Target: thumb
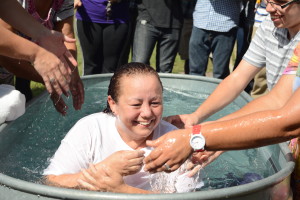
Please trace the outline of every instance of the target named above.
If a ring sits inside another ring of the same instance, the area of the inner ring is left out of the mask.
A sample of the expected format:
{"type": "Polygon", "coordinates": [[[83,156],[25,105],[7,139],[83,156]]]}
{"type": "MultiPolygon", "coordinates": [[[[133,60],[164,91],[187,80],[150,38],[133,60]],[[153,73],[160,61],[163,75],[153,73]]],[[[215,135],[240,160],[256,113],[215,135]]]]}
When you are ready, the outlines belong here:
{"type": "Polygon", "coordinates": [[[71,43],[75,43],[76,41],[76,39],[75,38],[71,38],[65,35],[64,34],[64,38],[63,38],[65,42],[71,43]]]}
{"type": "Polygon", "coordinates": [[[161,143],[161,138],[159,138],[155,140],[147,140],[146,143],[147,146],[155,148],[156,147],[161,143]]]}
{"type": "Polygon", "coordinates": [[[187,129],[192,128],[194,125],[195,124],[189,121],[188,120],[185,124],[184,128],[187,129]]]}

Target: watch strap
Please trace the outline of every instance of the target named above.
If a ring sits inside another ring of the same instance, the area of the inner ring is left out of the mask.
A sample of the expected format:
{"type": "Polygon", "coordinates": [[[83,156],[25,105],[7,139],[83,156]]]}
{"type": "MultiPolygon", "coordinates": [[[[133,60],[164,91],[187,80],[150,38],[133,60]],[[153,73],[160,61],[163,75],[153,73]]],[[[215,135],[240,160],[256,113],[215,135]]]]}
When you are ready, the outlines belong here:
{"type": "Polygon", "coordinates": [[[198,125],[194,125],[192,129],[192,133],[193,135],[198,134],[200,134],[201,130],[201,126],[199,123],[198,125]]]}

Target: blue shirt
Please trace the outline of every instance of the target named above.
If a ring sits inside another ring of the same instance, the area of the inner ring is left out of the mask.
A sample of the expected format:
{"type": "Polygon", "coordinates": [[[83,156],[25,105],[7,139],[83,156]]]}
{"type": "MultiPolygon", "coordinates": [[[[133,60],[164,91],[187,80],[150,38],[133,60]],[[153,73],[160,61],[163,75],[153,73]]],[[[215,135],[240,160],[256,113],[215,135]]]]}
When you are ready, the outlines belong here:
{"type": "Polygon", "coordinates": [[[193,14],[194,24],[195,27],[207,30],[215,31],[220,32],[227,32],[233,28],[238,26],[239,22],[240,13],[242,9],[242,0],[198,0],[193,14]]]}

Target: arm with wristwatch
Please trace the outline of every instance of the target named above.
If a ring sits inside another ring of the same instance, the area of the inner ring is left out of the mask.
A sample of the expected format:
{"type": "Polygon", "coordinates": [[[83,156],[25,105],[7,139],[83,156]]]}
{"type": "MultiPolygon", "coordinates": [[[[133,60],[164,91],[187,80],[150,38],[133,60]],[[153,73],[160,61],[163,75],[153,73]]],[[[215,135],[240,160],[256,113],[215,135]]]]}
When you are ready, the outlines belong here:
{"type": "Polygon", "coordinates": [[[155,148],[152,152],[144,161],[145,165],[144,169],[151,172],[168,171],[174,171],[190,156],[194,153],[204,148],[205,152],[211,151],[239,150],[243,149],[260,147],[266,145],[275,144],[289,140],[300,135],[300,118],[298,117],[300,113],[300,106],[298,102],[300,98],[300,89],[297,90],[293,93],[285,88],[291,88],[294,80],[293,75],[283,75],[277,84],[268,94],[254,100],[249,103],[238,111],[223,118],[219,121],[201,123],[201,126],[197,125],[192,128],[182,129],[172,131],[153,141],[147,141],[147,145],[155,148]],[[166,170],[164,164],[170,167],[170,170],[166,170]],[[259,106],[260,110],[257,110],[259,106]]]}

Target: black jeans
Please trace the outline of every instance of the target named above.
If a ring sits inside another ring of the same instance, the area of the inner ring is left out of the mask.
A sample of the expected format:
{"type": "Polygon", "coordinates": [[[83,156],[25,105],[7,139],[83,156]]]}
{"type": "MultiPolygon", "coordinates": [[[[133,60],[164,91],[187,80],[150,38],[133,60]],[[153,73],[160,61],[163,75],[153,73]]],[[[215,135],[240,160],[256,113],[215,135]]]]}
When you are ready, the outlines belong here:
{"type": "Polygon", "coordinates": [[[121,53],[123,49],[125,43],[128,30],[128,24],[103,24],[95,23],[84,21],[77,20],[77,29],[79,40],[83,55],[83,62],[84,66],[83,70],[83,74],[86,75],[105,73],[113,73],[117,68],[121,53]]]}

